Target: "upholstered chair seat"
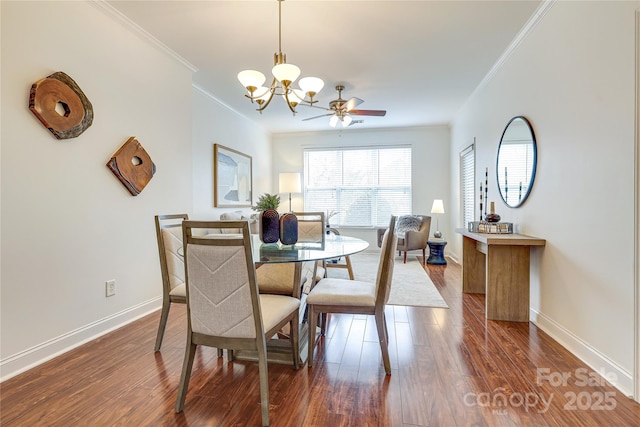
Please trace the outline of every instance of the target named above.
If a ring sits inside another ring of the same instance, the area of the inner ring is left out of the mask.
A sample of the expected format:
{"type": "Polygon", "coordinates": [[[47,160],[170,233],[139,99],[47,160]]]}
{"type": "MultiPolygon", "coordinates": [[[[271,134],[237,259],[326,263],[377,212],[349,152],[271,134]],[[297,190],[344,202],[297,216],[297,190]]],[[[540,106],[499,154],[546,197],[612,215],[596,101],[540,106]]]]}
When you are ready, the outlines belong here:
{"type": "Polygon", "coordinates": [[[375,284],[361,281],[340,279],[336,278],[323,278],[321,287],[316,286],[307,298],[307,304],[314,304],[319,303],[340,306],[353,306],[374,307],[376,300],[376,288],[375,284]]]}

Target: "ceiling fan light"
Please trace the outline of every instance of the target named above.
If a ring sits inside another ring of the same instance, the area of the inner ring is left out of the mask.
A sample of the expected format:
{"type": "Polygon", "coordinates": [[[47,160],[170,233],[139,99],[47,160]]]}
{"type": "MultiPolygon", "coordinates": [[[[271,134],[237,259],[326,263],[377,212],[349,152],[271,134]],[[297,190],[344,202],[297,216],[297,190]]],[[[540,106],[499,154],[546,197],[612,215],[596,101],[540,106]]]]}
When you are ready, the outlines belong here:
{"type": "Polygon", "coordinates": [[[238,73],[237,77],[241,84],[251,92],[252,90],[248,88],[253,88],[253,92],[258,88],[262,86],[266,79],[264,75],[260,72],[255,70],[245,70],[238,73]]]}
{"type": "Polygon", "coordinates": [[[284,63],[275,65],[272,69],[272,73],[275,78],[279,81],[288,85],[295,81],[299,76],[301,72],[299,68],[292,64],[288,64],[284,63]]]}
{"type": "Polygon", "coordinates": [[[306,95],[307,93],[311,97],[315,96],[324,87],[324,83],[322,79],[315,77],[305,77],[299,80],[299,85],[306,95]]]}
{"type": "Polygon", "coordinates": [[[337,115],[332,115],[334,116],[331,116],[329,123],[331,127],[335,128],[339,119],[337,115]]]}
{"type": "Polygon", "coordinates": [[[351,116],[347,115],[345,115],[342,120],[342,126],[345,127],[349,126],[353,120],[351,116]]]}

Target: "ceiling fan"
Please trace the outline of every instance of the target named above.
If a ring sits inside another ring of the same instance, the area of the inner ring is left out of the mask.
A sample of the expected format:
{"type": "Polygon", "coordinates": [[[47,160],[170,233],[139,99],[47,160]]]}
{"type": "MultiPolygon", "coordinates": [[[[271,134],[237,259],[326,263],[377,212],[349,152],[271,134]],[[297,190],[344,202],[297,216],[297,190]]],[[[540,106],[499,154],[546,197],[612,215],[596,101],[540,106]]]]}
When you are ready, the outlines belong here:
{"type": "Polygon", "coordinates": [[[312,120],[317,118],[331,116],[329,123],[331,127],[335,127],[339,121],[344,128],[352,124],[360,123],[364,120],[353,120],[353,116],[386,116],[386,110],[357,110],[354,108],[364,102],[363,100],[353,97],[347,101],[341,98],[341,92],[345,89],[344,85],[337,85],[336,88],[338,92],[338,98],[329,103],[329,108],[319,107],[313,107],[318,108],[322,108],[330,112],[330,113],[303,119],[303,121],[312,120]]]}

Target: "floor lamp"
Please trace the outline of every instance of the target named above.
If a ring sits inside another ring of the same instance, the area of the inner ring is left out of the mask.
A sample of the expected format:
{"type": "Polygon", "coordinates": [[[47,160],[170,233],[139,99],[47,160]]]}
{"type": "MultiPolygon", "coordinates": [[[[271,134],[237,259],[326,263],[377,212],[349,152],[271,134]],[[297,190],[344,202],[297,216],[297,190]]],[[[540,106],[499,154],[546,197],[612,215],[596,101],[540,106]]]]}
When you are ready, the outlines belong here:
{"type": "Polygon", "coordinates": [[[443,214],[445,213],[443,203],[443,201],[439,199],[434,199],[431,211],[432,214],[436,214],[436,221],[437,227],[436,225],[436,230],[434,233],[434,237],[440,239],[438,238],[442,238],[442,234],[439,230],[439,214],[443,214]]]}
{"type": "Polygon", "coordinates": [[[291,193],[301,193],[301,178],[300,173],[279,173],[279,193],[289,193],[289,212],[292,212],[291,201],[291,193]]]}

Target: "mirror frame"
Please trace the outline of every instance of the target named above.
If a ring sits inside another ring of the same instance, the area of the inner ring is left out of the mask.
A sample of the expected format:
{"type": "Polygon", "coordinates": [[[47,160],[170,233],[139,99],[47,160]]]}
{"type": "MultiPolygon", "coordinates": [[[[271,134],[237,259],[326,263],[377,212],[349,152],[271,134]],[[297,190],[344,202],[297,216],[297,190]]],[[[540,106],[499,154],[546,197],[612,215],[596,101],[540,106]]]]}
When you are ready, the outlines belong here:
{"type": "Polygon", "coordinates": [[[537,167],[537,144],[534,131],[528,119],[523,116],[516,116],[509,120],[509,121],[505,127],[500,140],[496,157],[496,180],[498,191],[503,202],[507,206],[511,208],[518,208],[526,201],[530,194],[534,183],[537,167]],[[511,205],[505,200],[502,189],[500,185],[498,163],[499,165],[500,152],[505,135],[510,125],[516,120],[522,120],[527,126],[531,136],[533,148],[533,164],[530,179],[528,183],[526,192],[517,205],[511,205]]]}

